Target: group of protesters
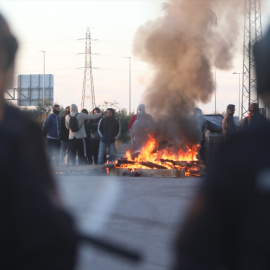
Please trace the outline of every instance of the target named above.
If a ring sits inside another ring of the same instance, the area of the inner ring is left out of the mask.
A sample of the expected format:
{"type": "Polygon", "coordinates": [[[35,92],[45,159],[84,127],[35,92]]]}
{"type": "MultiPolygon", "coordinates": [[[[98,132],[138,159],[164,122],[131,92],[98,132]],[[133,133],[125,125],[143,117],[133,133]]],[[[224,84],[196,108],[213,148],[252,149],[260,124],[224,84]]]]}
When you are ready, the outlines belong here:
{"type": "Polygon", "coordinates": [[[267,120],[265,116],[261,113],[260,112],[258,103],[251,103],[249,107],[249,112],[247,116],[243,119],[242,123],[238,126],[235,122],[233,116],[235,112],[235,105],[230,103],[227,107],[225,116],[222,123],[222,131],[224,135],[225,140],[233,135],[242,129],[251,128],[256,128],[267,123],[267,120]]]}
{"type": "MultiPolygon", "coordinates": [[[[107,160],[112,161],[117,158],[117,154],[115,142],[119,137],[121,133],[121,124],[119,120],[115,118],[115,109],[109,108],[105,111],[101,111],[99,107],[94,108],[90,115],[87,109],[83,109],[78,114],[78,107],[74,104],[65,108],[64,116],[60,117],[60,106],[56,103],[52,108],[52,112],[45,120],[43,126],[43,135],[46,139],[48,154],[51,161],[53,157],[57,166],[63,162],[66,166],[104,164],[107,160]],[[69,124],[72,117],[77,118],[79,130],[74,132],[69,124]],[[107,148],[109,153],[107,158],[107,148]],[[78,156],[78,163],[76,158],[78,156]]],[[[138,104],[137,113],[132,116],[129,122],[128,128],[132,143],[133,150],[135,151],[141,148],[146,141],[149,133],[153,131],[154,127],[154,121],[151,115],[146,113],[145,104],[138,104]]]]}
{"type": "Polygon", "coordinates": [[[47,147],[50,160],[54,157],[56,166],[58,166],[60,162],[64,162],[67,166],[83,165],[102,164],[106,163],[106,150],[109,149],[109,156],[112,160],[116,155],[115,141],[119,136],[121,132],[121,125],[119,120],[115,119],[115,111],[113,108],[109,108],[105,111],[101,111],[98,107],[94,108],[91,114],[89,114],[87,109],[83,109],[79,114],[77,104],[72,104],[66,107],[64,116],[60,117],[60,106],[56,103],[52,109],[52,113],[45,119],[43,127],[43,136],[46,137],[47,147]],[[71,118],[75,118],[78,125],[78,130],[76,131],[72,130],[70,123],[71,118]],[[78,163],[76,158],[76,157],[78,157],[78,163]]]}

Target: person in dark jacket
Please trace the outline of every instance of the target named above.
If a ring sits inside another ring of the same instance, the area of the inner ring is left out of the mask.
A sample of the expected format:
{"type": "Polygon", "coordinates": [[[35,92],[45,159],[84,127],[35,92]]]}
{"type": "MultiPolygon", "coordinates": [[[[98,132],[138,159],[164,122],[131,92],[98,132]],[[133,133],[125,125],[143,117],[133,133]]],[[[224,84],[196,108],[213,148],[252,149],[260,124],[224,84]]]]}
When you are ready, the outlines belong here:
{"type": "Polygon", "coordinates": [[[264,125],[267,121],[265,117],[265,116],[260,113],[258,104],[256,103],[252,103],[249,108],[250,114],[250,116],[248,122],[248,127],[250,128],[254,128],[261,125],[264,125]]]}
{"type": "Polygon", "coordinates": [[[0,212],[1,216],[0,229],[0,269],[10,270],[15,269],[25,270],[30,269],[49,270],[73,270],[76,264],[77,242],[77,232],[73,219],[65,209],[60,199],[55,182],[51,173],[42,138],[41,128],[27,115],[14,106],[7,105],[4,100],[4,90],[10,88],[13,80],[14,62],[17,45],[16,38],[12,35],[4,18],[0,14],[0,132],[0,180],[1,184],[0,193],[0,212]]]}
{"type": "MultiPolygon", "coordinates": [[[[92,156],[91,137],[90,132],[90,125],[89,121],[91,120],[86,120],[84,123],[85,133],[86,131],[85,146],[85,151],[86,151],[84,159],[84,164],[87,165],[92,165],[93,161],[92,156]]],[[[88,115],[88,110],[83,108],[81,112],[88,115]]]]}
{"type": "Polygon", "coordinates": [[[225,139],[226,139],[236,133],[239,129],[234,122],[233,116],[235,111],[235,105],[231,104],[230,103],[227,107],[227,109],[225,117],[223,118],[222,125],[222,131],[225,139]]]}
{"type": "Polygon", "coordinates": [[[243,120],[242,127],[243,128],[247,128],[249,124],[249,119],[251,114],[250,110],[248,114],[243,120]]]}
{"type": "Polygon", "coordinates": [[[61,163],[63,160],[64,162],[68,167],[70,164],[70,159],[69,140],[69,129],[66,128],[65,123],[65,117],[70,114],[70,106],[68,106],[65,108],[65,112],[64,116],[61,117],[61,146],[60,155],[60,159],[61,163]]]}
{"type": "MultiPolygon", "coordinates": [[[[188,212],[182,224],[175,243],[175,260],[173,270],[230,269],[270,269],[270,229],[270,141],[270,126],[268,122],[254,128],[244,129],[229,138],[224,144],[222,148],[213,160],[208,175],[202,181],[200,187],[192,201],[188,212]]],[[[254,45],[255,67],[259,94],[263,99],[265,106],[270,107],[270,28],[265,36],[254,45]]]]}
{"type": "MultiPolygon", "coordinates": [[[[98,162],[98,154],[100,142],[100,137],[97,130],[98,124],[101,118],[96,118],[98,119],[94,119],[88,120],[90,125],[91,144],[92,156],[94,163],[97,164],[98,162]]],[[[93,109],[93,114],[95,114],[100,113],[100,109],[97,107],[93,109]]]]}
{"type": "Polygon", "coordinates": [[[57,165],[59,165],[60,156],[61,140],[61,119],[59,115],[60,111],[60,107],[58,104],[54,104],[52,108],[53,112],[45,119],[43,127],[43,133],[46,138],[47,143],[47,147],[50,158],[50,159],[54,156],[56,164],[57,165]]]}
{"type": "Polygon", "coordinates": [[[106,111],[106,117],[101,119],[99,122],[98,127],[98,132],[100,136],[100,142],[98,158],[98,164],[104,164],[105,160],[104,161],[104,156],[107,148],[109,149],[110,159],[111,160],[113,160],[116,156],[115,140],[118,138],[121,132],[121,126],[120,121],[114,118],[115,114],[115,110],[109,107],[106,111]]]}

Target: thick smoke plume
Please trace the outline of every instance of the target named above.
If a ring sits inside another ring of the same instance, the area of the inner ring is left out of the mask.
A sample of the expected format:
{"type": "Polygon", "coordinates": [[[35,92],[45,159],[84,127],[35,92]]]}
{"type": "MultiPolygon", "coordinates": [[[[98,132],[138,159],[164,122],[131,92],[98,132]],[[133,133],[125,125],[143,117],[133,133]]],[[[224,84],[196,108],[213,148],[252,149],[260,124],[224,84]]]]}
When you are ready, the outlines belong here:
{"type": "Polygon", "coordinates": [[[176,142],[180,140],[190,144],[197,143],[200,139],[192,117],[188,116],[192,113],[198,102],[206,103],[210,100],[214,90],[213,67],[220,69],[227,69],[231,67],[234,54],[236,50],[236,42],[244,12],[244,0],[172,0],[167,2],[163,16],[140,27],[135,35],[134,44],[134,55],[149,63],[154,70],[155,74],[151,83],[145,91],[142,102],[146,104],[147,110],[159,124],[158,128],[160,136],[176,142]]]}

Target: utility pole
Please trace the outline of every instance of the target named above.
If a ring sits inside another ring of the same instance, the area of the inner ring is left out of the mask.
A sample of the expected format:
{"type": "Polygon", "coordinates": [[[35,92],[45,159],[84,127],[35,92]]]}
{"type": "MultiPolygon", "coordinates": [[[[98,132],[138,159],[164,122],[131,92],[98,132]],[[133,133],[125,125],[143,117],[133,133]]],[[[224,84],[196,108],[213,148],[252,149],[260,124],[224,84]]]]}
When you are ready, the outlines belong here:
{"type": "Polygon", "coordinates": [[[131,114],[131,57],[128,57],[129,61],[129,114],[131,114]]]}
{"type": "Polygon", "coordinates": [[[243,59],[242,85],[242,99],[241,118],[240,120],[246,116],[249,109],[249,105],[252,103],[259,103],[260,98],[257,93],[257,80],[255,74],[255,62],[253,54],[253,47],[256,42],[261,39],[262,35],[261,12],[261,0],[245,0],[245,8],[244,31],[243,59]]]}
{"type": "Polygon", "coordinates": [[[84,72],[83,85],[81,103],[81,109],[86,108],[87,110],[94,109],[96,106],[95,100],[94,85],[93,79],[92,64],[91,42],[91,36],[89,28],[87,28],[86,35],[87,36],[83,39],[79,39],[81,40],[85,40],[85,61],[84,72]]]}

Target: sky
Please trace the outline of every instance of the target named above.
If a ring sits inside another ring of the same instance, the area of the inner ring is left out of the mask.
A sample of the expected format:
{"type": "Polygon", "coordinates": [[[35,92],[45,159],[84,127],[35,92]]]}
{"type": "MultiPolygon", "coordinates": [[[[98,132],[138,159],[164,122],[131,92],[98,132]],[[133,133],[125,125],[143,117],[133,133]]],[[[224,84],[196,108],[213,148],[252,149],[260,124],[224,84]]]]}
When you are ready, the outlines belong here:
{"type": "MultiPolygon", "coordinates": [[[[129,109],[129,97],[131,101],[131,111],[134,112],[139,104],[144,102],[142,97],[145,90],[150,83],[153,74],[151,66],[137,58],[133,54],[133,42],[136,31],[142,25],[163,15],[164,11],[162,7],[163,0],[102,0],[68,1],[60,0],[0,1],[0,11],[7,20],[12,30],[19,42],[19,49],[16,59],[15,78],[14,87],[17,87],[17,76],[25,74],[43,74],[43,55],[41,51],[45,51],[45,74],[54,74],[54,102],[64,107],[74,103],[80,108],[82,95],[85,59],[84,51],[86,30],[90,29],[92,41],[92,61],[94,86],[96,105],[101,105],[105,102],[117,102],[121,108],[129,109]],[[129,96],[129,56],[131,60],[131,96],[129,96]]],[[[240,34],[237,48],[232,66],[226,71],[213,69],[213,73],[216,83],[216,103],[214,94],[207,104],[197,104],[205,114],[213,113],[216,107],[218,112],[225,112],[227,104],[232,103],[236,105],[236,115],[238,115],[239,93],[239,75],[234,73],[242,73],[242,38],[240,34]]],[[[270,21],[270,0],[264,0],[267,2],[262,9],[262,16],[263,32],[270,21]]]]}

